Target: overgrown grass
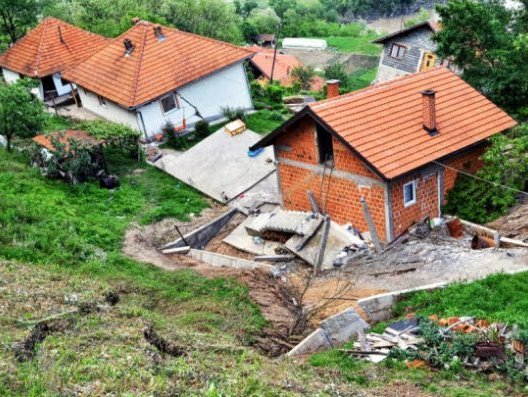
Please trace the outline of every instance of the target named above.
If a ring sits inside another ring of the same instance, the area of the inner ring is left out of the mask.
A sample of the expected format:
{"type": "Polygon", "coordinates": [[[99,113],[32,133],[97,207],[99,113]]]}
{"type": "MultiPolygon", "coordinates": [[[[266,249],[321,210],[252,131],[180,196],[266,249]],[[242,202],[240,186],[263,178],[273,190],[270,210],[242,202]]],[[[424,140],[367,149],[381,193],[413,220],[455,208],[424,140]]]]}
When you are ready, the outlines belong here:
{"type": "Polygon", "coordinates": [[[186,220],[189,213],[198,213],[208,205],[199,193],[154,168],[122,157],[115,153],[108,154],[110,170],[121,176],[121,187],[113,191],[101,189],[95,184],[86,183],[76,186],[70,186],[61,181],[54,181],[43,178],[37,169],[30,168],[21,154],[10,154],[0,149],[0,252],[0,257],[38,265],[55,266],[72,274],[84,273],[99,277],[104,280],[126,280],[132,285],[150,290],[154,293],[172,300],[176,304],[190,299],[201,304],[204,312],[219,302],[224,302],[227,312],[223,314],[227,323],[230,316],[244,313],[243,318],[236,321],[240,332],[249,334],[263,326],[264,320],[256,306],[250,301],[247,289],[232,280],[203,278],[191,270],[170,272],[128,259],[121,252],[124,232],[131,222],[148,223],[168,217],[186,220]]]}
{"type": "Polygon", "coordinates": [[[333,36],[327,37],[323,37],[327,42],[328,46],[336,48],[339,52],[350,53],[354,53],[366,55],[377,56],[381,54],[381,46],[371,42],[378,37],[376,34],[369,33],[355,37],[339,37],[333,36]]]}
{"type": "Polygon", "coordinates": [[[456,284],[434,291],[417,293],[399,303],[395,309],[395,315],[401,315],[408,311],[426,315],[436,314],[441,317],[446,316],[473,316],[484,319],[518,324],[524,327],[528,327],[528,272],[514,275],[499,274],[490,276],[482,280],[466,284],[456,284]]]}
{"type": "Polygon", "coordinates": [[[247,127],[251,130],[261,134],[268,134],[282,124],[285,120],[281,113],[277,111],[261,110],[247,116],[247,127]]]}

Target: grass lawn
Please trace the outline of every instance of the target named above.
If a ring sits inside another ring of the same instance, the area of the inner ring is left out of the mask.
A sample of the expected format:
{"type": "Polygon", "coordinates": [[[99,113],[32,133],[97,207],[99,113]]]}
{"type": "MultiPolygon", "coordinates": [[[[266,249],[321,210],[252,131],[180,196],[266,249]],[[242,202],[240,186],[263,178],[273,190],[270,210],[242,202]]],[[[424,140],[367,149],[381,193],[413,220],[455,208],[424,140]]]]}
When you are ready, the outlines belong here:
{"type": "Polygon", "coordinates": [[[398,304],[395,311],[395,315],[401,315],[408,311],[426,315],[436,314],[440,316],[473,316],[493,321],[497,321],[520,324],[523,328],[528,328],[528,272],[514,275],[508,275],[500,274],[491,276],[479,281],[466,284],[455,284],[443,289],[427,292],[419,292],[398,304]]]}
{"type": "Polygon", "coordinates": [[[269,133],[279,126],[283,123],[285,119],[279,112],[275,111],[264,110],[260,110],[247,116],[247,127],[253,131],[264,135],[269,133]]]}
{"type": "Polygon", "coordinates": [[[370,69],[362,69],[357,71],[353,73],[349,76],[348,88],[353,91],[364,88],[369,86],[376,77],[377,72],[377,68],[370,69]]]}
{"type": "Polygon", "coordinates": [[[328,46],[336,48],[339,52],[363,54],[364,55],[379,56],[381,53],[381,46],[371,42],[379,36],[372,34],[366,34],[356,37],[339,37],[333,36],[327,37],[323,37],[327,42],[328,46]]]}

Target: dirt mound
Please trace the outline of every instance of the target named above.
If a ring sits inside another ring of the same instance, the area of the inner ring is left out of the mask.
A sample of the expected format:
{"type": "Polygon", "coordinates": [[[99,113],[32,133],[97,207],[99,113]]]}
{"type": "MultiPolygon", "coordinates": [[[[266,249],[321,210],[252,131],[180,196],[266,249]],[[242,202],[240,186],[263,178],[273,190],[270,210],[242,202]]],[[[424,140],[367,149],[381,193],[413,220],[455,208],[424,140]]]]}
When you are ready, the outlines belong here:
{"type": "Polygon", "coordinates": [[[499,231],[503,236],[528,242],[528,198],[525,198],[511,209],[508,214],[488,224],[489,227],[499,231]]]}

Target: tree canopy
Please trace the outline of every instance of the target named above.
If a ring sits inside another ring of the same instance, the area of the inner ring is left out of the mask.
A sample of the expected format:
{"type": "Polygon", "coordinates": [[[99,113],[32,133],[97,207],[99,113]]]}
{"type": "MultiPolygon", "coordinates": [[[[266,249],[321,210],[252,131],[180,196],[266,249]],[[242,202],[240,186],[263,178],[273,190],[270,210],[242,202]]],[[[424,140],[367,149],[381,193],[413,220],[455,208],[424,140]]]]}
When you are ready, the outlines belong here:
{"type": "Polygon", "coordinates": [[[526,21],[526,9],[528,1],[524,0],[523,8],[518,11],[508,10],[502,0],[479,1],[475,0],[451,0],[437,8],[442,22],[442,30],[434,36],[438,46],[437,52],[441,57],[454,60],[457,65],[464,68],[463,78],[500,106],[522,118],[528,118],[528,75],[527,71],[528,59],[528,25],[526,21]]]}
{"type": "Polygon", "coordinates": [[[33,81],[24,79],[12,85],[0,84],[0,133],[5,136],[7,143],[7,150],[10,151],[12,139],[16,136],[22,138],[30,138],[36,135],[42,127],[46,117],[43,107],[43,103],[30,92],[33,81]]]}

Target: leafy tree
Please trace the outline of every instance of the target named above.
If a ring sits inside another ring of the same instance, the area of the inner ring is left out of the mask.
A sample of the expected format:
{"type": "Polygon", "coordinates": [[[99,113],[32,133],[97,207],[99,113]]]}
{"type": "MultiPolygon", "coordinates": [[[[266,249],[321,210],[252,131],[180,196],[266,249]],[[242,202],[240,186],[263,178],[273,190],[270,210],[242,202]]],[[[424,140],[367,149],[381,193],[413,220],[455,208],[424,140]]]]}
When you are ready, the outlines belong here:
{"type": "Polygon", "coordinates": [[[234,7],[222,0],[161,0],[161,5],[160,12],[167,22],[182,30],[217,39],[235,43],[241,43],[243,39],[240,27],[240,18],[236,13],[234,7]]]}
{"type": "Polygon", "coordinates": [[[463,218],[480,223],[487,223],[506,213],[508,209],[516,203],[516,192],[501,186],[506,186],[519,190],[524,190],[528,175],[528,158],[526,154],[528,150],[528,125],[524,124],[511,132],[509,136],[501,135],[494,137],[490,146],[483,156],[485,165],[476,175],[479,179],[459,174],[454,188],[449,193],[447,197],[448,203],[445,208],[446,212],[456,214],[463,218]]]}
{"type": "Polygon", "coordinates": [[[437,53],[442,57],[453,59],[456,64],[464,68],[463,78],[499,105],[522,116],[528,116],[528,74],[526,70],[528,59],[528,26],[523,19],[526,14],[526,0],[524,4],[524,9],[516,13],[507,9],[502,1],[498,0],[481,1],[471,0],[450,0],[444,5],[437,8],[442,21],[442,29],[434,38],[438,45],[437,53]]]}
{"type": "Polygon", "coordinates": [[[342,87],[345,88],[348,86],[348,82],[349,78],[348,74],[345,69],[344,64],[340,62],[335,62],[324,67],[324,72],[326,79],[335,79],[340,81],[342,87]]]}
{"type": "Polygon", "coordinates": [[[258,8],[258,3],[254,0],[247,0],[243,2],[239,0],[235,0],[234,3],[235,8],[235,12],[243,18],[247,18],[251,13],[254,9],[258,8]]]}
{"type": "Polygon", "coordinates": [[[295,0],[270,0],[269,3],[270,5],[279,17],[281,18],[284,16],[285,12],[292,8],[293,8],[297,5],[297,1],[295,0]]]}
{"type": "Polygon", "coordinates": [[[12,139],[16,136],[22,138],[30,138],[36,135],[42,127],[46,117],[43,107],[43,103],[32,94],[29,90],[35,85],[30,83],[30,80],[21,80],[13,85],[0,84],[0,134],[4,135],[7,141],[7,150],[12,151],[12,139]]]}
{"type": "Polygon", "coordinates": [[[5,35],[7,35],[12,43],[25,34],[26,30],[37,22],[37,19],[44,5],[44,0],[0,0],[0,32],[5,35]]]}
{"type": "Polygon", "coordinates": [[[297,66],[291,71],[291,75],[295,81],[299,84],[302,90],[309,90],[314,80],[315,74],[314,69],[309,66],[297,66]]]}

